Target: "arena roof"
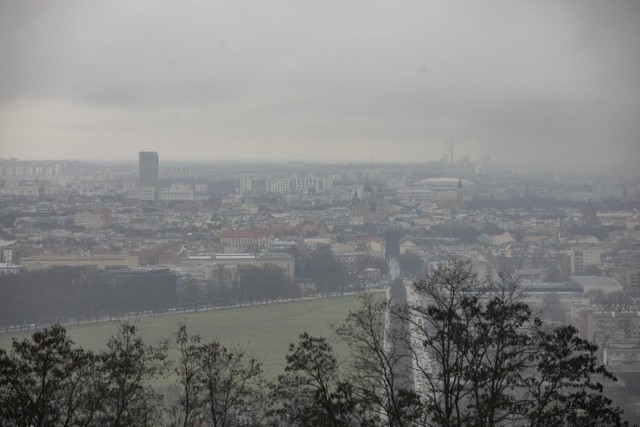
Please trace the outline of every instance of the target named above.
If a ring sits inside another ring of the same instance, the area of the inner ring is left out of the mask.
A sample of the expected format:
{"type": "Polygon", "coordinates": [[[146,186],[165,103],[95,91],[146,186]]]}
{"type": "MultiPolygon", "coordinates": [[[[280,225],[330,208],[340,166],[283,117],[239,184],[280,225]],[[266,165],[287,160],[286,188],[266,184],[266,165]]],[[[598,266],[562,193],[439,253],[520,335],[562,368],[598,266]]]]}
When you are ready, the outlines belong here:
{"type": "MultiPolygon", "coordinates": [[[[421,180],[413,184],[417,186],[434,187],[442,187],[453,188],[457,187],[460,178],[451,178],[441,177],[439,178],[430,178],[421,180]]],[[[473,182],[465,179],[461,179],[463,187],[476,186],[473,182]]]]}

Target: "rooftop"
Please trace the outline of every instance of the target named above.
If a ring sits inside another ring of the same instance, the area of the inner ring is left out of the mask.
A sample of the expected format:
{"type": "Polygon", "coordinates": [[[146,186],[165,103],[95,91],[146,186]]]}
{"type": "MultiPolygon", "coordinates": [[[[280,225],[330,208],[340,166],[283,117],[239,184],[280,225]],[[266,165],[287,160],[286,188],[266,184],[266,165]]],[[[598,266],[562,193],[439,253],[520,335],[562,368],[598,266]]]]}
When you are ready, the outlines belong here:
{"type": "Polygon", "coordinates": [[[577,284],[582,287],[587,286],[612,287],[619,287],[620,283],[615,279],[610,277],[592,276],[570,276],[571,281],[575,282],[577,284]]]}

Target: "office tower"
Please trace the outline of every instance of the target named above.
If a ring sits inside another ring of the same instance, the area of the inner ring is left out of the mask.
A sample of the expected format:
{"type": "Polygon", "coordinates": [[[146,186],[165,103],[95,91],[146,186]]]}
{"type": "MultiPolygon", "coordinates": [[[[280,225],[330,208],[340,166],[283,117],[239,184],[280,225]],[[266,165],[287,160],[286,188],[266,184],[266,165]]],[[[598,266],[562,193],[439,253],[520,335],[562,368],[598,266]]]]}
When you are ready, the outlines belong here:
{"type": "Polygon", "coordinates": [[[139,152],[139,167],[140,187],[157,187],[159,182],[159,160],[157,152],[139,152]]]}

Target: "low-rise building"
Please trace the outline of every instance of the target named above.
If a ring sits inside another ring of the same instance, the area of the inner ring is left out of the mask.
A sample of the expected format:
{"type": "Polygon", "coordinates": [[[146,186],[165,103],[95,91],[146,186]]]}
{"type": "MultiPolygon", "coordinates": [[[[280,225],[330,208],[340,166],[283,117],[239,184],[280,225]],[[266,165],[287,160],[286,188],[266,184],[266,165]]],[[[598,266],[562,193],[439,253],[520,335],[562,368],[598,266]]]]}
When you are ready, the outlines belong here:
{"type": "Polygon", "coordinates": [[[182,269],[194,279],[203,280],[211,280],[215,267],[220,265],[229,266],[235,266],[236,268],[249,267],[256,267],[261,268],[269,265],[278,267],[282,269],[287,278],[293,281],[294,275],[294,260],[291,255],[284,253],[265,253],[261,254],[240,253],[222,254],[200,255],[188,256],[182,263],[182,269]]]}
{"type": "Polygon", "coordinates": [[[10,274],[18,274],[25,267],[18,265],[6,263],[0,263],[0,276],[10,274]]]}
{"type": "Polygon", "coordinates": [[[570,276],[570,282],[582,289],[585,295],[591,291],[600,291],[607,295],[616,292],[623,292],[623,287],[616,279],[611,277],[591,276],[570,276]]]}
{"type": "Polygon", "coordinates": [[[231,246],[248,247],[246,246],[264,247],[268,246],[274,238],[269,230],[253,229],[231,229],[223,231],[221,238],[221,243],[225,245],[231,246]]]}
{"type": "Polygon", "coordinates": [[[40,255],[20,258],[20,265],[29,270],[40,269],[60,266],[77,267],[91,266],[99,268],[111,268],[126,267],[130,268],[137,267],[139,263],[137,256],[121,255],[116,255],[83,254],[79,255],[40,255]]]}

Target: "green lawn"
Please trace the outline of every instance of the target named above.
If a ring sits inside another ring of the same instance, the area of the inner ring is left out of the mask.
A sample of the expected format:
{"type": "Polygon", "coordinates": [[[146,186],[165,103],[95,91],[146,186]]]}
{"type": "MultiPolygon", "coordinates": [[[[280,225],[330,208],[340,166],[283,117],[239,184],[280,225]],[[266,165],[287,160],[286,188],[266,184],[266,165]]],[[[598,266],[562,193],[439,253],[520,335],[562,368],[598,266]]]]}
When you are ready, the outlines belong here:
{"type": "MultiPolygon", "coordinates": [[[[164,338],[171,339],[179,321],[184,320],[190,334],[199,334],[206,341],[217,337],[225,346],[239,345],[255,356],[264,361],[264,368],[268,376],[274,376],[282,372],[289,343],[296,342],[299,334],[305,331],[313,335],[334,338],[329,323],[339,323],[344,319],[351,308],[357,307],[358,301],[355,296],[337,297],[263,305],[186,314],[174,314],[143,318],[136,320],[146,341],[150,343],[158,342],[164,338]]],[[[115,330],[117,322],[104,322],[102,323],[67,327],[68,334],[75,343],[86,349],[97,350],[103,349],[108,338],[115,330]]],[[[22,337],[30,335],[30,332],[0,334],[0,348],[10,348],[12,336],[22,337]]],[[[338,353],[342,353],[345,349],[331,340],[338,353]]],[[[170,356],[173,360],[177,357],[177,353],[173,350],[170,356]]]]}

